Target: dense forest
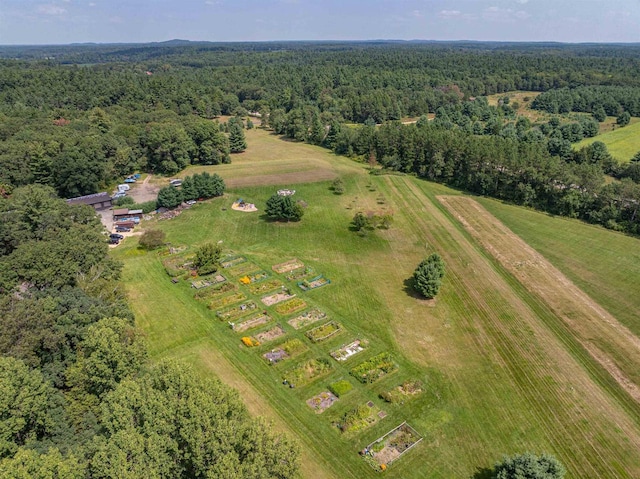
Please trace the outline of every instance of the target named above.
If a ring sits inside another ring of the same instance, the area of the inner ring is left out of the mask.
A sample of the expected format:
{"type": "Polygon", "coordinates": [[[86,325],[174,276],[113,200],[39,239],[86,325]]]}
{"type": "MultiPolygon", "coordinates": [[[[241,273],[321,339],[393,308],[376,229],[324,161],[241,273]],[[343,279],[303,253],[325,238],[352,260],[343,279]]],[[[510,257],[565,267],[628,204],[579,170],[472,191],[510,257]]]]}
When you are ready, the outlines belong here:
{"type": "Polygon", "coordinates": [[[595,222],[623,231],[638,233],[637,204],[638,162],[618,166],[601,143],[575,153],[571,143],[596,135],[605,115],[617,115],[620,127],[640,112],[640,46],[472,43],[427,43],[413,42],[211,44],[179,41],[152,45],[81,45],[66,47],[0,47],[0,117],[0,191],[8,193],[14,188],[35,183],[53,187],[62,198],[94,193],[111,185],[119,178],[138,170],[174,175],[189,165],[227,163],[243,147],[237,143],[238,131],[248,114],[261,117],[264,125],[287,137],[329,147],[342,154],[368,159],[373,155],[381,165],[481,193],[595,222]],[[531,122],[505,101],[490,107],[485,96],[513,90],[541,91],[531,106],[551,114],[546,121],[531,122]],[[394,122],[407,117],[422,117],[417,126],[400,126],[394,122]],[[389,145],[389,133],[401,136],[400,144],[389,145]],[[232,122],[217,122],[220,115],[232,116],[232,122]],[[428,114],[436,116],[429,127],[424,124],[428,114]],[[625,181],[608,181],[606,176],[625,181]]]}
{"type": "Polygon", "coordinates": [[[16,189],[10,198],[0,200],[0,377],[0,478],[122,478],[161,477],[294,478],[298,467],[298,448],[285,437],[274,435],[265,424],[250,418],[237,393],[214,379],[204,379],[184,365],[168,362],[152,365],[147,362],[145,341],[141,331],[137,329],[119,281],[121,265],[108,257],[104,231],[92,208],[82,205],[72,206],[57,198],[51,187],[32,185],[16,189]]]}

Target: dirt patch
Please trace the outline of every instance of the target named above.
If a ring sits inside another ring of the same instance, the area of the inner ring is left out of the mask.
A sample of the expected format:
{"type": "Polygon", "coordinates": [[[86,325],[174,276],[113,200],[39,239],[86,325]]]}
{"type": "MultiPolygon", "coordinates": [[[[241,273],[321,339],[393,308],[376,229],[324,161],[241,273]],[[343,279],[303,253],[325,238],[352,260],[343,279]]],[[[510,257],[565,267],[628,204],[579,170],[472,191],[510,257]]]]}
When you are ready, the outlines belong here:
{"type": "Polygon", "coordinates": [[[640,388],[637,383],[637,373],[640,369],[640,340],[630,331],[574,284],[547,260],[510,230],[473,199],[460,196],[439,196],[438,200],[457,218],[471,235],[530,291],[540,297],[573,331],[580,342],[596,361],[601,364],[636,401],[640,402],[640,388]]]}
{"type": "Polygon", "coordinates": [[[134,184],[128,192],[128,196],[132,197],[136,203],[142,203],[156,200],[160,187],[157,185],[151,183],[151,179],[153,175],[149,174],[144,180],[143,182],[134,184]]]}

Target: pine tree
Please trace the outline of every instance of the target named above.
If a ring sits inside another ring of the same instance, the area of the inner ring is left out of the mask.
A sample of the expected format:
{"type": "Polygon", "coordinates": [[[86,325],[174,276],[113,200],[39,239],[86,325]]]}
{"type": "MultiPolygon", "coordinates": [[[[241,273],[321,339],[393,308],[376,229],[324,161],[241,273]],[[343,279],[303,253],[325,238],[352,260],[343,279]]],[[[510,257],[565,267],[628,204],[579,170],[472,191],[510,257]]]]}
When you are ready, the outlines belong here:
{"type": "Polygon", "coordinates": [[[229,133],[229,144],[231,153],[238,153],[242,152],[246,150],[247,146],[246,140],[241,119],[237,117],[231,118],[228,123],[229,133]]]}
{"type": "Polygon", "coordinates": [[[440,288],[442,279],[445,273],[445,266],[443,261],[439,254],[434,253],[420,263],[414,273],[415,288],[427,299],[431,299],[436,296],[440,288]]]}

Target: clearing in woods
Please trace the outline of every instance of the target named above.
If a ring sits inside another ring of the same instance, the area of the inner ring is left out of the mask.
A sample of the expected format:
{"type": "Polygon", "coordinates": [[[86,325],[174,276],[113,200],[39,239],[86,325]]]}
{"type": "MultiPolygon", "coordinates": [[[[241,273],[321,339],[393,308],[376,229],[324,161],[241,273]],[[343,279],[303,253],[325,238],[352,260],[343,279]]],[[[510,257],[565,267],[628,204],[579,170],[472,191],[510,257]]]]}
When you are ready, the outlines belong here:
{"type": "MultiPolygon", "coordinates": [[[[138,325],[146,331],[151,358],[175,357],[191,362],[203,374],[214,374],[238,389],[253,414],[265,416],[299,440],[304,451],[303,470],[304,477],[374,478],[379,476],[358,455],[358,451],[406,419],[425,439],[386,472],[396,477],[413,478],[469,477],[507,454],[526,451],[554,453],[567,467],[571,477],[640,477],[640,408],[583,347],[580,338],[535,291],[523,286],[506,267],[491,258],[436,199],[436,195],[455,195],[455,190],[404,176],[369,176],[363,166],[305,144],[284,142],[264,131],[247,131],[248,153],[233,156],[234,164],[205,168],[212,173],[227,167],[228,180],[252,175],[257,186],[231,188],[230,195],[198,204],[172,220],[146,223],[164,230],[172,243],[191,245],[218,240],[266,270],[294,257],[333,280],[331,286],[298,294],[344,327],[344,335],[314,344],[303,334],[311,325],[298,330],[287,324],[288,317],[275,318],[288,335],[282,340],[299,339],[309,349],[281,365],[268,365],[261,355],[271,347],[244,348],[235,333],[194,297],[188,282],[171,283],[156,252],[139,251],[135,242],[126,242],[112,253],[126,264],[123,273],[138,325]],[[263,207],[276,188],[268,185],[281,173],[282,161],[292,162],[298,154],[310,178],[317,179],[323,171],[342,176],[346,194],[336,196],[330,189],[330,181],[281,185],[294,188],[309,205],[302,222],[287,224],[268,222],[256,215],[244,215],[229,209],[237,194],[263,207]],[[408,281],[417,263],[436,250],[446,261],[447,275],[436,301],[416,299],[408,281]],[[347,438],[333,424],[354,407],[370,401],[389,414],[371,427],[347,438]],[[385,351],[391,353],[399,369],[373,385],[361,385],[349,375],[350,368],[385,351]],[[395,221],[389,230],[379,230],[363,238],[348,229],[355,211],[375,210],[382,196],[395,221]],[[292,389],[282,386],[282,372],[315,357],[331,361],[331,372],[307,385],[292,389]],[[347,379],[354,388],[320,416],[305,403],[335,382],[347,379]],[[385,403],[378,395],[406,381],[420,380],[425,392],[402,405],[385,403]],[[328,354],[357,337],[367,337],[370,347],[342,365],[328,354]],[[260,148],[266,148],[265,159],[260,160],[260,148]]],[[[608,241],[615,233],[603,232],[602,245],[608,241]]]]}
{"type": "MultiPolygon", "coordinates": [[[[597,141],[603,142],[607,147],[610,154],[619,161],[623,163],[629,162],[634,155],[640,152],[640,118],[632,118],[630,124],[624,127],[612,129],[611,131],[604,132],[594,137],[585,139],[575,144],[573,148],[578,149],[587,146],[597,141]]],[[[608,125],[610,129],[615,127],[615,118],[609,117],[603,125],[608,125]]]]}

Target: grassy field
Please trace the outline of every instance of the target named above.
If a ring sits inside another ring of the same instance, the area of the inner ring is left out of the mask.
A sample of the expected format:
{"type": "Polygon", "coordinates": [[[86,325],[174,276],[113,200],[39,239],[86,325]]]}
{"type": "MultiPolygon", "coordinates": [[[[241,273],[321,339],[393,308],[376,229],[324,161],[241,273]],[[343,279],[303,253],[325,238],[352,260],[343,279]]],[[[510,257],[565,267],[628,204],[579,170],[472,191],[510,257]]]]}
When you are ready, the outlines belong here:
{"type": "MultiPolygon", "coordinates": [[[[273,421],[276,427],[295,436],[304,447],[304,477],[377,477],[377,473],[358,456],[358,450],[406,419],[425,439],[387,471],[392,477],[413,478],[471,477],[506,454],[528,450],[556,454],[569,470],[571,477],[640,477],[640,410],[599,364],[583,349],[573,333],[544,300],[529,290],[486,251],[439,202],[435,196],[457,194],[445,187],[401,176],[370,177],[361,166],[317,148],[287,142],[257,130],[248,134],[249,149],[222,173],[227,181],[253,175],[253,184],[234,186],[226,197],[197,205],[173,220],[158,223],[173,244],[197,245],[205,241],[218,241],[263,268],[296,257],[331,279],[332,284],[306,293],[274,273],[311,306],[318,306],[346,330],[325,342],[311,343],[301,330],[290,328],[285,317],[272,313],[287,333],[283,340],[297,338],[305,344],[307,352],[271,367],[260,357],[272,344],[246,349],[239,336],[194,297],[187,282],[172,284],[157,253],[141,253],[131,237],[113,253],[125,263],[124,275],[139,325],[146,331],[152,358],[173,357],[192,362],[202,374],[215,374],[239,390],[251,412],[273,421]],[[294,184],[285,175],[280,184],[294,188],[309,205],[301,223],[282,224],[265,221],[261,214],[231,211],[231,202],[239,195],[262,209],[279,175],[303,171],[282,171],[283,164],[301,167],[316,162],[299,181],[322,180],[321,170],[343,177],[347,192],[340,197],[329,190],[329,180],[294,184]],[[442,253],[448,270],[441,292],[435,301],[418,300],[406,283],[417,263],[433,250],[442,253]],[[370,385],[362,384],[348,373],[355,365],[382,352],[391,352],[399,370],[370,385]],[[369,400],[388,414],[368,429],[344,435],[335,426],[344,413],[369,400]],[[395,212],[393,228],[363,238],[348,229],[354,212],[384,210],[395,212]],[[291,367],[313,358],[329,358],[332,371],[309,384],[291,389],[281,383],[291,367]],[[320,416],[304,402],[341,378],[350,382],[354,388],[320,416]],[[401,405],[385,403],[378,395],[406,380],[420,379],[424,386],[423,394],[401,405]],[[327,354],[356,338],[367,338],[370,348],[341,364],[327,354]]],[[[563,255],[565,263],[556,264],[557,256],[547,257],[572,280],[595,267],[578,252],[563,255]]],[[[496,202],[486,207],[518,234],[518,211],[525,217],[534,213],[520,209],[514,211],[496,202]]],[[[598,229],[590,243],[596,252],[613,243],[632,239],[598,229]]],[[[580,237],[583,224],[545,217],[544,228],[570,230],[580,237]]],[[[590,280],[594,290],[608,282],[605,256],[590,280]]],[[[523,238],[537,250],[544,234],[531,235],[523,238]]],[[[624,319],[607,304],[601,304],[631,328],[631,308],[624,319]]],[[[248,297],[260,301],[233,278],[248,297]]],[[[627,290],[632,287],[621,278],[616,280],[627,290]]],[[[600,303],[609,292],[593,298],[600,303]]]]}
{"type": "MultiPolygon", "coordinates": [[[[574,147],[579,148],[589,145],[596,141],[600,141],[604,143],[612,156],[621,162],[628,162],[636,153],[640,152],[640,118],[632,118],[631,123],[625,127],[616,129],[602,133],[594,137],[585,139],[575,144],[574,147]]],[[[615,123],[615,119],[609,118],[606,124],[612,125],[615,123]]]]}

